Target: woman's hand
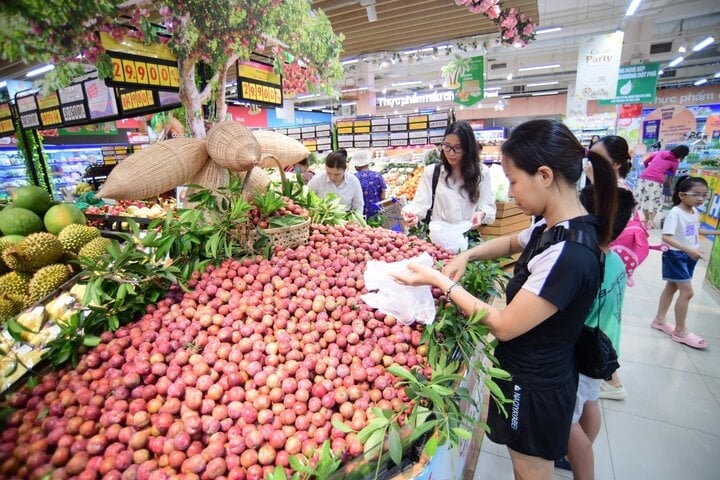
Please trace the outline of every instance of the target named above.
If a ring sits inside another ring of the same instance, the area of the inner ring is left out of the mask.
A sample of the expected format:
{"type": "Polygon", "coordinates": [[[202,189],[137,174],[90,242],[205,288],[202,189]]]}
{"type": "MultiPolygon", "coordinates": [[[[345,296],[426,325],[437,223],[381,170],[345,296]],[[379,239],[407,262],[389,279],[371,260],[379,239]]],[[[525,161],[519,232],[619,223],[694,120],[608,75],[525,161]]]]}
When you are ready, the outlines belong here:
{"type": "Polygon", "coordinates": [[[471,219],[471,223],[473,228],[477,227],[481,225],[483,219],[485,218],[486,214],[484,211],[479,211],[474,213],[471,219]]]}
{"type": "Polygon", "coordinates": [[[414,286],[423,285],[437,286],[443,274],[429,266],[413,263],[407,265],[407,271],[404,272],[391,274],[391,275],[398,284],[414,286]]]}
{"type": "Polygon", "coordinates": [[[402,212],[401,210],[402,217],[405,224],[410,227],[414,227],[418,222],[418,216],[413,213],[409,211],[403,210],[402,212]]]}
{"type": "Polygon", "coordinates": [[[468,261],[469,260],[465,252],[459,254],[443,267],[442,272],[444,274],[454,281],[458,281],[461,279],[465,272],[468,261]]]}

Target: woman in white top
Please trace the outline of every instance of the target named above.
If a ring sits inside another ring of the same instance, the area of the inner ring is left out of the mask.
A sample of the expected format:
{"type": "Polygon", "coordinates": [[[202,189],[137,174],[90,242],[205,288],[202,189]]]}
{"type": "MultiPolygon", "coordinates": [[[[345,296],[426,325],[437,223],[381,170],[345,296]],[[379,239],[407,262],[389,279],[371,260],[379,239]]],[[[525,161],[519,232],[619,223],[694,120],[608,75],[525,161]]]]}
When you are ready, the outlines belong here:
{"type": "Polygon", "coordinates": [[[343,149],[332,152],[328,154],[325,160],[325,172],[314,175],[308,184],[308,188],[322,198],[329,193],[333,193],[340,197],[347,211],[354,210],[362,214],[364,207],[364,199],[360,181],[353,175],[347,175],[347,152],[343,149]]]}
{"type": "Polygon", "coordinates": [[[436,188],[434,204],[430,220],[438,220],[453,224],[463,221],[470,221],[474,227],[495,222],[496,207],[492,190],[489,169],[480,163],[477,143],[471,127],[467,122],[459,121],[450,125],[446,130],[444,140],[441,146],[441,163],[426,168],[413,201],[404,207],[402,211],[404,221],[410,226],[414,226],[424,219],[432,203],[432,183],[433,173],[436,168],[442,168],[436,188]]]}

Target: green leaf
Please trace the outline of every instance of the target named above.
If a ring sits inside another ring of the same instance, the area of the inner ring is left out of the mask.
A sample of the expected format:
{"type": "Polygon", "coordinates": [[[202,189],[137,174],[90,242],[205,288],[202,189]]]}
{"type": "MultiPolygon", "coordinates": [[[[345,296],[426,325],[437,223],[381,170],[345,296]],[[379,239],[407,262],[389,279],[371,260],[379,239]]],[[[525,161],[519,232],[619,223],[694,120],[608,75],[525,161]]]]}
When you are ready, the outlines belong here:
{"type": "Polygon", "coordinates": [[[82,341],[83,345],[90,347],[94,347],[98,345],[101,341],[100,337],[93,335],[85,335],[82,341]]]}
{"type": "Polygon", "coordinates": [[[438,394],[446,396],[451,395],[454,391],[449,388],[445,387],[441,385],[436,384],[432,384],[430,388],[431,388],[437,392],[438,394]]]}
{"type": "Polygon", "coordinates": [[[333,427],[344,433],[350,433],[354,431],[353,429],[344,423],[339,421],[337,418],[333,418],[331,423],[333,427]]]}
{"type": "Polygon", "coordinates": [[[368,439],[364,444],[364,453],[366,453],[377,447],[381,445],[384,440],[385,436],[385,429],[378,429],[373,432],[368,439]]]}
{"type": "Polygon", "coordinates": [[[411,372],[404,368],[398,365],[394,364],[386,368],[386,371],[397,377],[403,378],[410,382],[415,382],[417,381],[411,372]]]}
{"type": "Polygon", "coordinates": [[[408,439],[409,443],[412,443],[419,438],[428,431],[436,427],[438,422],[432,421],[428,421],[423,423],[418,424],[412,431],[408,439]]]}
{"type": "Polygon", "coordinates": [[[389,450],[390,456],[394,463],[398,465],[402,462],[402,446],[399,434],[395,425],[391,425],[389,432],[389,450]]]}
{"type": "Polygon", "coordinates": [[[472,434],[470,431],[457,427],[455,427],[451,429],[458,437],[464,440],[469,440],[472,438],[472,434]]]}
{"type": "Polygon", "coordinates": [[[512,377],[510,373],[500,368],[492,367],[486,367],[485,372],[493,378],[497,378],[503,380],[510,380],[512,377]]]}
{"type": "Polygon", "coordinates": [[[424,451],[426,455],[430,457],[434,456],[437,450],[438,444],[438,437],[437,435],[433,435],[428,441],[425,445],[424,451]]]}
{"type": "Polygon", "coordinates": [[[297,215],[285,215],[283,216],[270,218],[268,224],[270,228],[281,228],[293,226],[301,224],[307,220],[305,218],[297,215]]]}

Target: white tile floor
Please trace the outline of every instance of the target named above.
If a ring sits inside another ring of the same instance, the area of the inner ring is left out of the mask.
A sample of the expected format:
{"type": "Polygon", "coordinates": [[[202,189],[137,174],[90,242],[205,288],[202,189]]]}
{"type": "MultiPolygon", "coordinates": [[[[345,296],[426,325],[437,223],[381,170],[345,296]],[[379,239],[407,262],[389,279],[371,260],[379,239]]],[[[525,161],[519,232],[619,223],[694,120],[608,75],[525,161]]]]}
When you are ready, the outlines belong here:
{"type": "MultiPolygon", "coordinates": [[[[691,301],[688,316],[688,327],[711,343],[707,350],[700,351],[675,343],[666,335],[649,327],[656,311],[658,298],[664,283],[661,278],[661,253],[653,251],[635,274],[636,285],[626,290],[623,317],[620,360],[622,366],[619,372],[628,392],[624,401],[601,400],[600,405],[603,419],[601,431],[594,445],[596,480],[706,480],[720,478],[720,306],[703,285],[706,267],[704,260],[698,263],[693,280],[695,295],[691,301]]],[[[484,438],[473,480],[511,480],[513,476],[507,449],[484,438]]],[[[556,480],[572,478],[571,472],[556,469],[556,480]]],[[[651,243],[659,243],[660,234],[658,229],[651,231],[651,243]]],[[[702,247],[709,252],[711,245],[705,240],[702,247]]]]}

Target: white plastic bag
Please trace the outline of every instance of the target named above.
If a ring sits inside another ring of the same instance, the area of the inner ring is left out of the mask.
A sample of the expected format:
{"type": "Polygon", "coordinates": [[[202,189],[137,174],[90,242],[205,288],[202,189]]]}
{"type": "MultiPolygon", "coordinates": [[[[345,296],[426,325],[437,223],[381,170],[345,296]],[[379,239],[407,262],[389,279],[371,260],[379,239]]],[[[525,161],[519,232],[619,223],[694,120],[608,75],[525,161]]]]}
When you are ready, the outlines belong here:
{"type": "Polygon", "coordinates": [[[433,259],[425,252],[419,256],[411,259],[390,263],[378,261],[368,261],[364,276],[365,287],[370,293],[361,296],[362,300],[371,307],[377,309],[384,314],[396,317],[399,322],[408,325],[416,321],[423,324],[431,324],[435,317],[435,302],[429,286],[409,286],[398,284],[390,274],[395,273],[400,273],[407,270],[408,263],[416,263],[429,266],[433,266],[433,259]]]}
{"type": "Polygon", "coordinates": [[[456,224],[452,224],[436,220],[429,222],[429,235],[431,242],[452,252],[456,252],[468,249],[468,240],[464,234],[472,227],[472,223],[468,221],[463,221],[456,224]]]}

